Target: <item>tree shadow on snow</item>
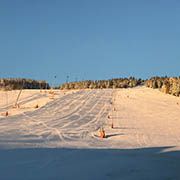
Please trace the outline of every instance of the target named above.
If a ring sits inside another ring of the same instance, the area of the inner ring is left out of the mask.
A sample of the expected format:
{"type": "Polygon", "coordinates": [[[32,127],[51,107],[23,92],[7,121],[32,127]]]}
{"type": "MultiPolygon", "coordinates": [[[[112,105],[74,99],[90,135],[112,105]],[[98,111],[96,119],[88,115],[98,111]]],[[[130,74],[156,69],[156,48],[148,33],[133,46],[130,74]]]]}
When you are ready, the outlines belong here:
{"type": "Polygon", "coordinates": [[[0,179],[5,180],[53,180],[64,180],[68,179],[89,180],[106,180],[111,179],[134,180],[143,180],[148,179],[157,180],[161,179],[172,180],[180,179],[180,175],[179,171],[180,167],[180,151],[171,151],[170,147],[156,147],[154,148],[128,149],[92,149],[48,148],[5,149],[0,149],[0,179]]]}

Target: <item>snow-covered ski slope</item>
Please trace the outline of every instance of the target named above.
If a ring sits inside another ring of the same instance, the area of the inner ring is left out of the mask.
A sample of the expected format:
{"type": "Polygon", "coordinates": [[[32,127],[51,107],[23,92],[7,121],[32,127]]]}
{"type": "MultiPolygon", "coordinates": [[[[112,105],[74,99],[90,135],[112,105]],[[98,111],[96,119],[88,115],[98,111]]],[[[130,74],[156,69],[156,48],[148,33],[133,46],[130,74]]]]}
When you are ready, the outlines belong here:
{"type": "Polygon", "coordinates": [[[101,90],[82,90],[65,93],[60,93],[59,98],[55,99],[44,106],[32,112],[24,112],[19,115],[6,117],[0,119],[0,147],[4,148],[23,147],[58,147],[93,148],[133,148],[165,146],[180,146],[180,133],[179,129],[180,125],[180,102],[179,98],[164,94],[156,90],[140,87],[141,88],[112,90],[113,89],[101,90]],[[99,139],[99,130],[102,126],[105,130],[107,139],[99,139]],[[113,130],[111,126],[112,122],[114,126],[113,130]]]}
{"type": "Polygon", "coordinates": [[[180,150],[180,98],[164,94],[156,90],[150,89],[143,87],[130,89],[104,90],[84,90],[63,92],[59,92],[58,98],[53,100],[45,105],[34,111],[28,112],[24,112],[20,115],[10,116],[6,118],[0,118],[0,180],[61,180],[69,180],[73,179],[84,180],[109,180],[113,179],[132,180],[162,180],[176,180],[180,179],[180,150]],[[104,128],[106,135],[106,139],[99,139],[98,134],[100,126],[104,128]],[[114,128],[110,128],[113,122],[114,128]]]}
{"type": "Polygon", "coordinates": [[[20,115],[0,119],[0,146],[5,147],[61,147],[70,147],[79,146],[88,147],[92,146],[93,147],[100,146],[97,132],[99,128],[105,126],[107,121],[107,117],[111,107],[110,103],[112,98],[112,90],[81,90],[76,92],[67,94],[49,103],[45,106],[35,111],[31,112],[25,112],[20,115]]]}

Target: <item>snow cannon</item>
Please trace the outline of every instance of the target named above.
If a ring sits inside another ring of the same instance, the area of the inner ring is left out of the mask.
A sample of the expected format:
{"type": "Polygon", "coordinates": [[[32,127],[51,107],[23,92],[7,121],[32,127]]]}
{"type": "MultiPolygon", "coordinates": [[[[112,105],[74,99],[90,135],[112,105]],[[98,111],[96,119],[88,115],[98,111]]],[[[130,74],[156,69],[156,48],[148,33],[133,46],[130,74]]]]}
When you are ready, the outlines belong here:
{"type": "Polygon", "coordinates": [[[20,108],[20,105],[18,104],[15,105],[14,104],[12,108],[18,108],[16,109],[20,108]]]}
{"type": "Polygon", "coordinates": [[[37,108],[35,109],[39,108],[39,105],[38,104],[33,108],[37,108]]]}
{"type": "Polygon", "coordinates": [[[6,118],[9,114],[8,111],[6,111],[5,114],[6,118]]]}
{"type": "Polygon", "coordinates": [[[106,137],[105,135],[105,131],[102,127],[99,132],[100,139],[101,137],[102,139],[106,137]]]}
{"type": "Polygon", "coordinates": [[[9,112],[7,111],[2,113],[1,114],[1,115],[6,117],[9,116],[9,112]]]}
{"type": "Polygon", "coordinates": [[[114,126],[113,121],[111,124],[111,127],[113,130],[114,126]]]}

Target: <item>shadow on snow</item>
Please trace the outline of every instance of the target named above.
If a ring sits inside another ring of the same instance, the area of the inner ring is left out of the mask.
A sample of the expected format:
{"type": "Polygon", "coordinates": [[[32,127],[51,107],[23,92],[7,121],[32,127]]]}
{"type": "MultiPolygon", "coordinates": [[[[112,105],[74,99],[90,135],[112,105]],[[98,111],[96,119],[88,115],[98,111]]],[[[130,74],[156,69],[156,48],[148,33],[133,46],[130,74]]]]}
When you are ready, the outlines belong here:
{"type": "Polygon", "coordinates": [[[180,175],[179,171],[180,167],[180,151],[164,151],[171,147],[158,147],[153,148],[131,149],[93,149],[47,148],[37,148],[15,149],[0,149],[0,179],[5,180],[37,180],[51,180],[60,179],[64,180],[68,179],[89,180],[94,180],[121,179],[125,180],[164,179],[170,180],[175,179],[180,179],[180,175]]]}

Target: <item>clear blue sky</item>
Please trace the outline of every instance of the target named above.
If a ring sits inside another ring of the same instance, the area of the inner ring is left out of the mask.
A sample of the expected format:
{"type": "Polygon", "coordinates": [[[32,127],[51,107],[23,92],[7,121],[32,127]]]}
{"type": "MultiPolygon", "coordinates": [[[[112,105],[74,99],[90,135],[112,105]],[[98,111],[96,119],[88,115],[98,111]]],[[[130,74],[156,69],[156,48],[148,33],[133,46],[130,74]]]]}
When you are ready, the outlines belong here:
{"type": "Polygon", "coordinates": [[[86,79],[106,79],[116,77],[133,76],[145,78],[155,75],[160,75],[179,76],[180,64],[180,1],[172,0],[0,0],[0,77],[22,77],[47,80],[51,83],[61,83],[65,81],[68,74],[71,81],[86,79]],[[54,81],[54,75],[58,78],[54,81]]]}

